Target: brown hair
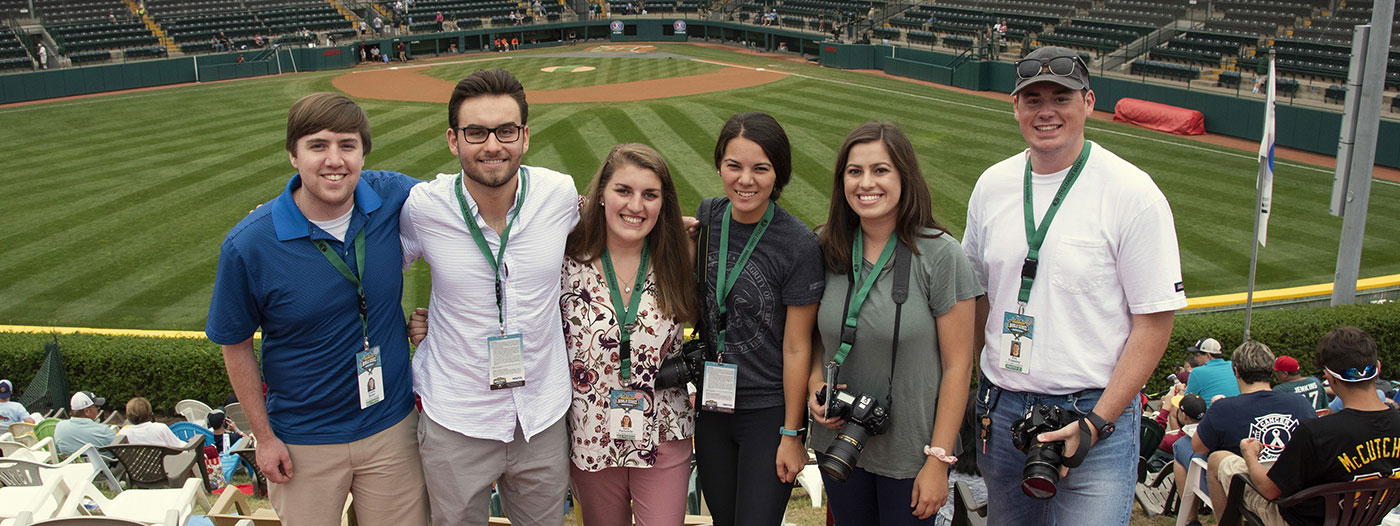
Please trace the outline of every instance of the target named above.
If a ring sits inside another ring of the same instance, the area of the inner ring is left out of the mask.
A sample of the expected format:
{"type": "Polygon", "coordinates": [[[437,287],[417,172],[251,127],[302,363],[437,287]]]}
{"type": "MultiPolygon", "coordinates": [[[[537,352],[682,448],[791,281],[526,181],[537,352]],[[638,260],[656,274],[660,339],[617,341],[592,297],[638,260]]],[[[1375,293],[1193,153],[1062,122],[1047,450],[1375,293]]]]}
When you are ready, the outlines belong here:
{"type": "Polygon", "coordinates": [[[697,301],[692,279],[690,249],[682,219],[676,189],[668,167],[661,155],[649,146],[637,143],[623,143],[614,147],[587,186],[579,222],[567,240],[566,255],[581,263],[590,263],[601,256],[607,241],[606,211],[600,206],[602,195],[616,170],[624,166],[634,166],[653,172],[661,182],[662,201],[657,222],[647,236],[656,286],[658,307],[668,316],[685,320],[693,320],[697,301]]]}
{"type": "Polygon", "coordinates": [[[742,137],[758,144],[772,164],[775,177],[773,188],[770,194],[770,201],[777,202],[783,189],[791,179],[791,149],[789,139],[780,124],[770,115],[758,111],[732,115],[723,126],[718,137],[714,153],[715,168],[719,169],[729,144],[733,139],[742,137]]]}
{"type": "Polygon", "coordinates": [[[136,397],[129,400],[125,407],[126,417],[129,422],[134,425],[145,423],[153,420],[153,410],[149,401],[142,397],[136,397]]]}
{"type": "Polygon", "coordinates": [[[1325,334],[1319,342],[1314,362],[1319,366],[1328,368],[1335,372],[1339,372],[1354,368],[1361,368],[1378,364],[1378,347],[1376,341],[1362,329],[1352,326],[1343,326],[1334,329],[1325,334]]]}
{"type": "Polygon", "coordinates": [[[838,154],[835,165],[828,220],[820,230],[819,241],[826,270],[838,274],[844,274],[850,270],[852,245],[855,229],[860,227],[860,219],[846,201],[844,174],[851,151],[856,145],[878,141],[883,144],[900,179],[901,190],[896,209],[896,236],[913,254],[918,254],[915,244],[916,237],[937,237],[946,232],[946,228],[933,218],[930,192],[923,176],[912,144],[898,126],[888,122],[870,121],[857,127],[848,134],[838,154]],[[934,230],[936,234],[928,235],[923,233],[924,228],[934,230]]]}
{"type": "Polygon", "coordinates": [[[458,110],[465,100],[482,96],[496,96],[503,95],[512,97],[519,106],[521,120],[518,124],[525,125],[528,119],[528,106],[523,86],[513,74],[503,69],[477,70],[456,84],[449,102],[448,126],[454,130],[458,127],[458,110]]]}
{"type": "Polygon", "coordinates": [[[372,146],[369,120],[365,112],[352,100],[344,95],[326,92],[318,92],[303,97],[293,104],[288,113],[285,150],[295,155],[297,141],[302,137],[326,130],[338,133],[359,133],[364,153],[369,154],[372,146]]]}

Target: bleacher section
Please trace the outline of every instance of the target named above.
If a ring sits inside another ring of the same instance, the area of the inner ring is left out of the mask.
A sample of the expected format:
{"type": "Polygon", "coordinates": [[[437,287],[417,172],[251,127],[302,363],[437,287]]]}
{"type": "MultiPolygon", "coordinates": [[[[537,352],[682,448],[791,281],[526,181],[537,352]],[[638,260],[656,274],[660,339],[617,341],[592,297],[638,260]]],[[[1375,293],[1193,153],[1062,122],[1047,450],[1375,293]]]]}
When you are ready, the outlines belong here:
{"type": "Polygon", "coordinates": [[[509,23],[509,14],[513,11],[525,15],[529,21],[529,14],[513,1],[504,0],[494,1],[490,0],[482,1],[460,0],[416,0],[408,15],[415,17],[415,24],[418,16],[433,17],[440,12],[447,18],[457,20],[460,27],[464,29],[472,25],[470,19],[478,19],[487,18],[496,23],[509,23]]]}
{"type": "Polygon", "coordinates": [[[56,44],[58,54],[65,54],[76,63],[105,60],[112,54],[99,52],[114,49],[148,47],[159,44],[158,38],[131,11],[121,0],[35,0],[35,12],[56,44]]]}
{"type": "Polygon", "coordinates": [[[0,70],[29,69],[33,67],[33,62],[25,48],[17,36],[7,27],[0,27],[0,70]]]}
{"type": "Polygon", "coordinates": [[[51,25],[47,28],[54,41],[58,44],[60,53],[120,48],[156,46],[159,41],[142,22],[118,22],[113,24],[104,20],[96,23],[84,23],[56,26],[51,25]]]}
{"type": "MultiPolygon", "coordinates": [[[[216,50],[219,40],[231,41],[238,48],[255,46],[255,36],[262,35],[268,42],[283,42],[272,38],[279,35],[288,35],[302,30],[330,33],[337,36],[352,36],[357,33],[352,22],[324,0],[300,0],[291,2],[275,0],[147,0],[146,4],[152,17],[185,52],[202,52],[216,50]]],[[[296,42],[311,41],[305,37],[299,37],[296,42]]]]}
{"type": "Polygon", "coordinates": [[[110,23],[114,17],[118,22],[125,21],[131,13],[129,8],[120,0],[77,0],[73,1],[55,0],[35,0],[34,4],[36,13],[46,26],[67,25],[82,23],[110,23]]]}
{"type": "MultiPolygon", "coordinates": [[[[1339,82],[1347,79],[1351,48],[1314,42],[1291,40],[1277,40],[1274,45],[1277,60],[1276,69],[1280,75],[1290,75],[1319,80],[1339,82]]],[[[1400,88],[1400,51],[1391,51],[1388,58],[1388,64],[1385,85],[1391,88],[1400,88]]],[[[1254,71],[1263,71],[1268,68],[1264,59],[1267,55],[1267,50],[1261,50],[1257,56],[1252,58],[1242,58],[1239,62],[1241,70],[1254,71]]]]}
{"type": "Polygon", "coordinates": [[[1039,40],[1043,43],[1073,48],[1093,50],[1102,53],[1111,52],[1148,34],[1155,30],[1155,26],[1107,22],[1097,19],[1075,19],[1069,23],[1056,26],[1053,33],[1040,35],[1039,40]]]}

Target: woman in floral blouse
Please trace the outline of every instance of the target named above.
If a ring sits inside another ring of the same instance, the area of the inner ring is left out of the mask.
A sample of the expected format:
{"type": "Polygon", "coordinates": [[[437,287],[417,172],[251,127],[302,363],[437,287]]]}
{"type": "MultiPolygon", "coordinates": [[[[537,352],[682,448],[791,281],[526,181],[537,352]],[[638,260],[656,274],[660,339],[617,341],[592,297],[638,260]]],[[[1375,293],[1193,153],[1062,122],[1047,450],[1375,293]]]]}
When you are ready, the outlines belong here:
{"type": "Polygon", "coordinates": [[[656,373],[663,360],[680,354],[684,323],[694,317],[696,295],[691,277],[692,250],[682,223],[675,187],[666,164],[658,153],[646,145],[628,143],[614,147],[588,186],[579,224],[568,239],[563,269],[561,307],[575,388],[568,418],[571,441],[571,485],[587,525],[631,524],[634,515],[636,524],[681,524],[685,513],[695,414],[684,388],[655,390],[656,373]]]}

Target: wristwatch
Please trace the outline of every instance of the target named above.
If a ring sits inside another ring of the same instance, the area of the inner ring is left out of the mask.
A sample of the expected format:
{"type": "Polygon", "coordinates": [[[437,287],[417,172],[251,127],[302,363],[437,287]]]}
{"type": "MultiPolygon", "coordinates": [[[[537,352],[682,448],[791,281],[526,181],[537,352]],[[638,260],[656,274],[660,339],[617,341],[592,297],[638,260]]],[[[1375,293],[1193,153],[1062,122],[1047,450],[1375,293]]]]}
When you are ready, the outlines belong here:
{"type": "Polygon", "coordinates": [[[1116,429],[1116,424],[1111,421],[1107,421],[1092,411],[1089,411],[1085,417],[1097,432],[1098,441],[1102,441],[1108,438],[1116,429]]]}
{"type": "Polygon", "coordinates": [[[779,430],[779,434],[784,436],[799,437],[803,435],[806,431],[806,428],[804,427],[794,430],[789,430],[784,426],[780,426],[779,430]]]}

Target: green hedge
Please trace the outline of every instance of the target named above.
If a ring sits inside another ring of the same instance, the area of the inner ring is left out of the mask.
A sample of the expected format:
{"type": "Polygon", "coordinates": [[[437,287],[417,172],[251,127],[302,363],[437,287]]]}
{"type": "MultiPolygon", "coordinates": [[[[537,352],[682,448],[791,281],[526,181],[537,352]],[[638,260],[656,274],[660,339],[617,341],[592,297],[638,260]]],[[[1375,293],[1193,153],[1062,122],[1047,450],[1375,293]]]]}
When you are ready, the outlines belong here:
{"type": "MultiPolygon", "coordinates": [[[[174,404],[183,399],[194,399],[219,406],[231,390],[218,346],[204,339],[69,334],[56,336],[61,347],[70,389],[89,390],[107,398],[109,408],[120,407],[133,396],[149,398],[159,414],[170,415],[174,404]]],[[[1390,371],[1400,371],[1400,303],[1385,304],[1286,310],[1261,310],[1254,312],[1253,338],[1269,345],[1276,355],[1288,354],[1298,359],[1305,372],[1315,373],[1312,360],[1319,337],[1339,325],[1355,325],[1369,332],[1378,341],[1385,378],[1400,376],[1390,371]]],[[[1186,348],[1202,337],[1215,337],[1229,353],[1242,342],[1243,312],[1178,315],[1167,350],[1147,387],[1150,393],[1167,388],[1165,377],[1187,355],[1186,348]]],[[[0,332],[0,378],[11,378],[17,390],[25,388],[42,361],[44,344],[56,335],[0,332]]]]}
{"type": "Polygon", "coordinates": [[[182,399],[195,399],[214,406],[221,405],[231,391],[219,346],[203,338],[178,338],[115,336],[91,334],[44,334],[0,332],[0,377],[11,379],[17,391],[24,389],[37,372],[44,354],[44,343],[58,339],[70,390],[87,390],[107,399],[106,408],[122,408],[129,399],[139,396],[149,399],[158,414],[173,415],[173,405],[182,399]]]}
{"type": "MultiPolygon", "coordinates": [[[[1360,327],[1376,339],[1382,364],[1382,376],[1386,378],[1400,378],[1400,303],[1392,302],[1386,304],[1278,310],[1257,310],[1253,312],[1251,339],[1267,344],[1275,355],[1289,355],[1297,359],[1304,374],[1316,375],[1320,370],[1313,362],[1317,344],[1325,333],[1338,326],[1349,325],[1360,327]]],[[[1242,342],[1244,319],[1243,312],[1177,315],[1168,348],[1147,387],[1147,392],[1157,392],[1169,387],[1165,377],[1188,355],[1187,347],[1201,337],[1213,337],[1221,343],[1227,359],[1242,342]]]]}

